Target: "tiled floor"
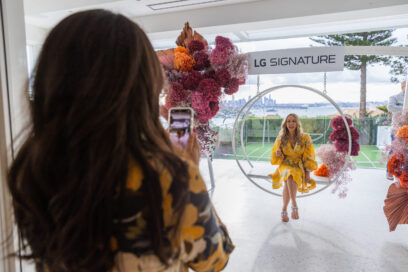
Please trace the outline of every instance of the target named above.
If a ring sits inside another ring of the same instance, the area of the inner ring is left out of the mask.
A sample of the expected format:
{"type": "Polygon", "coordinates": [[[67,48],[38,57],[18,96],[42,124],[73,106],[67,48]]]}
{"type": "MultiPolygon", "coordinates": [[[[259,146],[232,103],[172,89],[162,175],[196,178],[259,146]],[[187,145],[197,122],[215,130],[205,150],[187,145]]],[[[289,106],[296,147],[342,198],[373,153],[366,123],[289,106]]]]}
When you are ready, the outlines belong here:
{"type": "MultiPolygon", "coordinates": [[[[408,272],[408,225],[398,226],[395,232],[389,232],[387,222],[383,212],[383,202],[390,182],[385,179],[384,170],[360,169],[352,173],[353,180],[349,185],[349,193],[346,199],[340,199],[329,189],[310,197],[298,199],[300,220],[284,223],[280,221],[281,198],[270,195],[253,186],[240,171],[233,160],[214,160],[213,164],[216,183],[213,199],[214,204],[220,216],[228,228],[236,247],[225,270],[229,272],[324,272],[328,271],[333,272],[408,272]]],[[[204,178],[208,181],[208,169],[206,161],[202,161],[201,167],[204,178]]],[[[23,272],[31,272],[33,268],[27,267],[23,272]]]]}
{"type": "MultiPolygon", "coordinates": [[[[300,219],[286,223],[280,222],[281,198],[265,193],[251,184],[239,170],[234,160],[214,160],[213,166],[216,179],[216,186],[213,196],[213,202],[220,216],[229,229],[236,248],[225,271],[237,272],[298,271],[329,272],[360,271],[408,272],[408,225],[400,225],[395,232],[389,232],[387,222],[383,212],[383,203],[390,182],[386,180],[384,170],[359,169],[351,173],[353,180],[349,185],[348,197],[340,199],[328,189],[317,194],[298,200],[300,219]]],[[[204,178],[208,179],[204,163],[201,167],[204,178]]]]}

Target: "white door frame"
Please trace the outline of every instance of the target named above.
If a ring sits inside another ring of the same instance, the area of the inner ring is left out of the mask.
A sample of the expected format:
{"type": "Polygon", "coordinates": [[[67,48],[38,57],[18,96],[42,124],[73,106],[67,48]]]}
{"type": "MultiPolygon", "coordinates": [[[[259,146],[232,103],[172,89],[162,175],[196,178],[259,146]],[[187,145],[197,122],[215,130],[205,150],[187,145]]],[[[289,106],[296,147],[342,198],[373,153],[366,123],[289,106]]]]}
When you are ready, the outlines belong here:
{"type": "Polygon", "coordinates": [[[24,7],[23,0],[0,0],[0,242],[4,243],[5,247],[0,247],[0,272],[15,272],[18,265],[15,258],[10,258],[4,257],[15,252],[17,242],[12,215],[11,198],[6,183],[7,171],[8,167],[14,156],[14,151],[17,146],[14,140],[21,130],[24,123],[24,115],[21,110],[23,109],[22,105],[26,100],[24,98],[28,73],[27,72],[26,40],[25,33],[24,7]]]}

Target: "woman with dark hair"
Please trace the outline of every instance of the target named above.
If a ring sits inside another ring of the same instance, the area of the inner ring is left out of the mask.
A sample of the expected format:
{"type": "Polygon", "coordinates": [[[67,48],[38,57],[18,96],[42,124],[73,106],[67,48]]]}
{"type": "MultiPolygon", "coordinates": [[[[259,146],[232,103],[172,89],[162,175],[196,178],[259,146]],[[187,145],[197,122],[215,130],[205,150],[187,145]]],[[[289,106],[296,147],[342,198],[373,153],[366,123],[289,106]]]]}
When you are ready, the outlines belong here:
{"type": "Polygon", "coordinates": [[[287,212],[287,207],[290,201],[292,201],[292,210],[291,217],[296,220],[299,219],[298,207],[296,199],[297,191],[304,193],[308,192],[316,187],[315,181],[310,178],[310,172],[317,169],[317,163],[315,159],[315,153],[311,138],[308,134],[303,132],[299,118],[296,114],[291,113],[283,120],[280,132],[274,144],[271,155],[271,165],[279,165],[275,173],[270,175],[272,179],[272,185],[273,189],[279,189],[284,183],[283,195],[283,206],[281,216],[283,222],[288,222],[289,218],[287,212]]]}
{"type": "Polygon", "coordinates": [[[178,156],[159,120],[159,96],[163,86],[163,73],[155,53],[145,33],[133,22],[121,15],[102,10],[93,10],[74,14],[61,21],[49,34],[44,44],[34,72],[33,99],[30,104],[32,122],[27,137],[10,169],[8,183],[13,199],[15,219],[23,242],[23,257],[34,261],[39,271],[59,272],[74,271],[187,271],[189,267],[196,271],[219,271],[223,269],[233,248],[226,229],[215,213],[197,167],[199,156],[196,139],[191,136],[186,152],[196,163],[178,156]]]}

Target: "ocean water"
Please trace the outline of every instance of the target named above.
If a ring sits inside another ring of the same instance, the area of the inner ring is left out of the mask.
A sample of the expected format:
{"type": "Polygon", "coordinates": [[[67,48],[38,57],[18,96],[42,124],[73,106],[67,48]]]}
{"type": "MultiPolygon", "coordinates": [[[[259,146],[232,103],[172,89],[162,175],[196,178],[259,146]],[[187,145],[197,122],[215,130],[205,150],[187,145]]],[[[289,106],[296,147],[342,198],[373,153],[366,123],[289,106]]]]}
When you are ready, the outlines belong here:
{"type": "Polygon", "coordinates": [[[320,107],[298,108],[279,108],[274,111],[268,111],[260,109],[257,109],[251,110],[252,114],[258,117],[261,117],[270,115],[284,117],[291,113],[295,113],[296,114],[300,117],[319,117],[333,115],[338,113],[337,109],[332,106],[328,106],[326,107],[320,107]]]}

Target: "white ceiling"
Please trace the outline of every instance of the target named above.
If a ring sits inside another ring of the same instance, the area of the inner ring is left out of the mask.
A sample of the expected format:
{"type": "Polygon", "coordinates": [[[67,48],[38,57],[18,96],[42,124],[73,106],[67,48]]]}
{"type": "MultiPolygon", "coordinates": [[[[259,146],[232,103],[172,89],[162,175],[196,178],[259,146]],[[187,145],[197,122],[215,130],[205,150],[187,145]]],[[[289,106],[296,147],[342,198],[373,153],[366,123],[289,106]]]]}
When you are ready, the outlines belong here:
{"type": "Polygon", "coordinates": [[[154,15],[184,11],[195,9],[200,9],[208,7],[216,7],[224,5],[228,5],[245,2],[256,2],[253,0],[65,0],[61,1],[49,0],[24,0],[26,18],[26,22],[32,25],[46,29],[52,28],[58,21],[72,13],[83,10],[97,8],[108,9],[115,12],[123,14],[131,18],[137,17],[154,15]]]}
{"type": "Polygon", "coordinates": [[[51,28],[60,20],[70,14],[77,11],[96,8],[103,8],[127,15],[143,27],[156,47],[162,48],[174,46],[174,41],[180,32],[185,22],[189,21],[191,26],[202,34],[210,41],[218,34],[230,37],[234,42],[317,35],[321,34],[336,33],[404,27],[408,27],[408,0],[273,0],[267,1],[261,0],[144,0],[53,0],[24,0],[25,7],[27,40],[32,43],[41,43],[47,32],[51,28]]]}

